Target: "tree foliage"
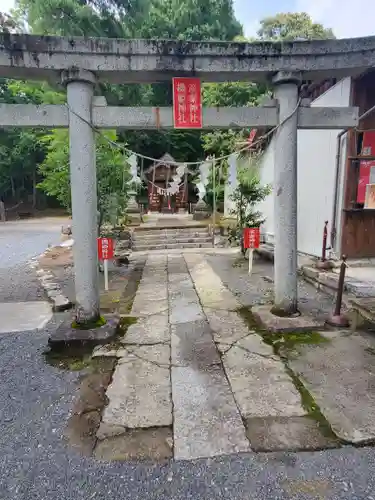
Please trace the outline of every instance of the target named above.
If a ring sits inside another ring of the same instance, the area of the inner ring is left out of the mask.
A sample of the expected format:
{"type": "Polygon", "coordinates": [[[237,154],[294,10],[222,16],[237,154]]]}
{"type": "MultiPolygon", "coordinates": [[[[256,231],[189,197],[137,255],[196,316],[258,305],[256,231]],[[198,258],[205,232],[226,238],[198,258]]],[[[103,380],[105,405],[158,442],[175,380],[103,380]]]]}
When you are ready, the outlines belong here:
{"type": "Polygon", "coordinates": [[[229,237],[230,241],[241,242],[241,246],[243,251],[242,238],[243,229],[249,227],[259,227],[264,222],[264,218],[261,212],[255,208],[262,201],[271,193],[271,186],[263,186],[260,181],[259,168],[260,156],[255,154],[249,157],[240,159],[237,171],[238,184],[232,195],[232,200],[235,206],[231,214],[236,218],[237,223],[230,233],[229,237]]]}
{"type": "MultiPolygon", "coordinates": [[[[241,23],[234,17],[233,0],[17,0],[13,16],[0,15],[0,28],[4,31],[20,31],[26,25],[31,33],[68,36],[142,38],[193,40],[244,40],[241,23]]],[[[0,130],[0,195],[17,198],[35,192],[35,183],[40,181],[45,192],[58,198],[65,206],[69,206],[66,189],[65,194],[59,189],[59,182],[67,188],[68,178],[67,163],[61,162],[67,155],[67,137],[64,131],[45,131],[30,129],[0,130]],[[61,148],[54,153],[53,148],[61,148]]],[[[144,131],[120,131],[116,140],[127,144],[130,149],[157,158],[168,152],[179,161],[195,161],[204,159],[207,155],[222,156],[231,152],[249,135],[249,130],[230,130],[209,132],[172,130],[168,131],[144,131]]],[[[290,40],[302,38],[314,38],[333,37],[332,31],[315,22],[305,13],[279,14],[263,20],[258,35],[259,40],[290,40]]],[[[98,91],[106,97],[108,105],[139,106],[166,106],[172,104],[171,83],[132,85],[114,85],[101,83],[98,91]]],[[[266,86],[247,82],[227,82],[219,84],[204,84],[203,89],[203,105],[208,106],[256,106],[262,97],[270,91],[266,86]]],[[[15,103],[52,104],[66,102],[66,93],[46,83],[0,80],[0,102],[15,103]]],[[[102,153],[110,165],[119,163],[118,153],[106,149],[99,139],[98,144],[98,160],[102,153]]],[[[225,176],[226,164],[217,165],[217,182],[221,191],[225,176]]],[[[102,189],[118,189],[120,168],[111,184],[102,189]]],[[[98,180],[106,169],[98,164],[98,180]]]]}
{"type": "MultiPolygon", "coordinates": [[[[115,142],[117,138],[116,131],[107,131],[97,136],[96,147],[96,155],[98,198],[98,209],[100,217],[100,224],[117,218],[124,213],[128,197],[129,168],[126,161],[127,157],[122,150],[112,145],[109,141],[115,142]],[[116,206],[116,214],[112,213],[112,206],[116,206]]],[[[42,138],[46,148],[46,156],[40,166],[40,172],[44,178],[37,186],[49,195],[57,198],[65,209],[71,210],[69,163],[69,139],[67,130],[55,130],[42,138]]]]}
{"type": "Polygon", "coordinates": [[[307,13],[300,12],[298,13],[281,13],[263,19],[260,23],[260,28],[257,33],[259,39],[267,41],[283,41],[319,39],[325,39],[334,38],[333,30],[329,28],[325,28],[322,24],[313,22],[311,18],[307,13]]]}

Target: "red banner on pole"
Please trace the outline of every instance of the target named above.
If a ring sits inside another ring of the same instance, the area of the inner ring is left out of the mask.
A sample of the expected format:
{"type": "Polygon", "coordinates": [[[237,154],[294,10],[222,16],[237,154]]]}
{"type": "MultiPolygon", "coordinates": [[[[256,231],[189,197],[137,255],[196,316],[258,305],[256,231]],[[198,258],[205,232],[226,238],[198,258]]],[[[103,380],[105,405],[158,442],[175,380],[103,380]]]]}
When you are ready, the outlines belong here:
{"type": "Polygon", "coordinates": [[[253,228],[245,228],[243,231],[243,238],[244,248],[247,249],[255,249],[259,248],[260,244],[260,229],[259,227],[255,227],[253,228]]]}
{"type": "Polygon", "coordinates": [[[98,256],[99,260],[109,260],[114,258],[114,244],[113,239],[109,238],[99,238],[97,239],[98,243],[98,256]]]}
{"type": "Polygon", "coordinates": [[[202,114],[201,89],[201,83],[199,78],[192,78],[178,77],[173,79],[173,104],[174,128],[182,129],[191,128],[196,128],[200,129],[203,125],[202,114]]]}

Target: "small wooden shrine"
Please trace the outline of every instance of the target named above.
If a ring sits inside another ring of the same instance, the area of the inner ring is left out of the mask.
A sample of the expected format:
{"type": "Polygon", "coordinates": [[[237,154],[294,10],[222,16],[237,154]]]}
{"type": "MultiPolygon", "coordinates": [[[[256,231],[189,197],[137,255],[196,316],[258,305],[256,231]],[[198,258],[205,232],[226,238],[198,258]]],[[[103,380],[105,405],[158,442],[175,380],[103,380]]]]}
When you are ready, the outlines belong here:
{"type": "Polygon", "coordinates": [[[147,180],[148,198],[148,210],[152,212],[174,213],[180,210],[186,210],[188,206],[188,172],[186,170],[179,183],[178,191],[171,195],[169,186],[173,181],[173,176],[176,176],[178,165],[170,154],[166,153],[157,161],[145,170],[144,174],[147,180]]]}

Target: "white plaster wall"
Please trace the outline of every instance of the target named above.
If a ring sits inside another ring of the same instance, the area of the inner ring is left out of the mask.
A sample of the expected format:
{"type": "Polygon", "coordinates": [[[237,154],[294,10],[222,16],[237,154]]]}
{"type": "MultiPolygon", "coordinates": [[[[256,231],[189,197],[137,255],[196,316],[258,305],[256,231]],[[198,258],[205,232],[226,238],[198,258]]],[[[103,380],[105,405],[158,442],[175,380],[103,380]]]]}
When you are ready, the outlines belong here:
{"type": "MultiPolygon", "coordinates": [[[[272,192],[264,201],[260,203],[258,208],[262,213],[265,219],[265,223],[261,226],[261,233],[266,243],[274,243],[274,235],[275,229],[274,222],[274,200],[272,192]]],[[[262,185],[273,185],[274,173],[274,164],[275,142],[273,138],[264,153],[261,164],[260,176],[262,185]]]]}
{"type": "MultiPolygon", "coordinates": [[[[331,227],[333,206],[337,135],[341,131],[335,130],[298,130],[298,251],[317,256],[321,256],[323,227],[325,220],[329,220],[329,232],[331,227]]],[[[311,106],[348,106],[350,102],[350,95],[351,79],[347,78],[342,80],[313,102],[311,106]]],[[[273,192],[259,207],[266,217],[266,221],[262,228],[262,232],[267,242],[273,243],[275,224],[273,209],[273,192]]],[[[262,183],[272,183],[274,176],[274,139],[268,147],[262,160],[261,169],[261,177],[262,183]]],[[[346,151],[346,141],[344,137],[341,159],[339,200],[342,204],[342,192],[343,176],[346,151]]],[[[338,220],[337,228],[341,227],[338,220]]]]}

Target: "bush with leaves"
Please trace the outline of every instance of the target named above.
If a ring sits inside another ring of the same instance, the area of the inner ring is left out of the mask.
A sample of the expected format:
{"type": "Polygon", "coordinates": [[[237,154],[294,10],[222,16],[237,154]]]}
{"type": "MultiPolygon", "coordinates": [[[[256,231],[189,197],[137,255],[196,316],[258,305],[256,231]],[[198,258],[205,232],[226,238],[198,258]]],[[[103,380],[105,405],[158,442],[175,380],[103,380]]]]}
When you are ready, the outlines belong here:
{"type": "Polygon", "coordinates": [[[237,169],[238,186],[235,189],[231,197],[235,207],[230,214],[236,217],[236,226],[229,231],[229,239],[230,243],[240,243],[242,252],[244,253],[243,242],[243,229],[250,227],[259,227],[265,220],[261,212],[255,207],[270,194],[271,188],[269,185],[263,186],[260,181],[259,166],[260,155],[253,155],[247,158],[243,158],[239,160],[239,165],[237,169]]]}
{"type": "MultiPolygon", "coordinates": [[[[127,157],[122,150],[110,144],[107,140],[116,141],[116,131],[107,131],[104,133],[98,134],[96,138],[96,157],[99,227],[106,222],[115,223],[125,212],[128,199],[128,182],[130,178],[129,167],[126,161],[127,157]]],[[[44,191],[47,195],[56,197],[66,209],[71,210],[71,199],[69,165],[69,141],[68,130],[56,130],[49,134],[44,136],[42,140],[48,151],[43,162],[39,167],[39,172],[45,179],[37,186],[44,191]]]]}

